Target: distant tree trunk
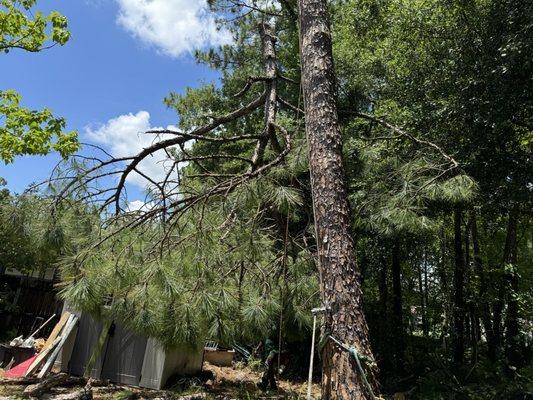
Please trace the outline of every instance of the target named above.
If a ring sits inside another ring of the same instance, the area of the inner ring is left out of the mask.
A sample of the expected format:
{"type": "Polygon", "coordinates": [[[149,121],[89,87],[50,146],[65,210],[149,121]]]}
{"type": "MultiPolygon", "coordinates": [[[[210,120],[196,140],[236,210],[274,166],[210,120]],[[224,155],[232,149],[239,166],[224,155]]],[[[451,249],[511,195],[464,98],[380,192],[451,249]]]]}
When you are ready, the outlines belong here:
{"type": "MultiPolygon", "coordinates": [[[[342,137],[338,118],[336,100],[336,86],[332,52],[332,44],[326,0],[298,0],[302,73],[302,87],[304,95],[306,132],[309,150],[309,161],[321,286],[322,301],[327,308],[325,328],[331,335],[373,361],[368,334],[368,330],[363,310],[361,285],[355,257],[354,243],[350,233],[351,216],[345,183],[345,176],[342,155],[342,137]]],[[[356,367],[352,356],[329,340],[323,350],[322,400],[341,399],[350,400],[371,398],[356,367]]],[[[367,376],[375,392],[377,388],[374,369],[366,367],[367,376]]]]}
{"type": "MultiPolygon", "coordinates": [[[[517,255],[517,242],[516,238],[517,232],[518,206],[514,205],[509,212],[505,244],[503,257],[502,273],[503,277],[498,289],[498,295],[494,310],[493,326],[495,349],[501,349],[503,339],[502,330],[502,315],[506,297],[509,291],[508,286],[509,283],[513,284],[514,278],[507,272],[509,269],[513,270],[516,263],[517,255]]],[[[518,309],[518,305],[514,299],[508,303],[508,317],[506,321],[507,328],[511,324],[511,330],[518,329],[518,323],[517,319],[518,309]]],[[[506,337],[511,338],[507,334],[506,337]]]]}
{"type": "Polygon", "coordinates": [[[380,271],[379,280],[379,288],[380,307],[382,315],[387,315],[388,305],[388,293],[387,274],[388,270],[387,265],[387,260],[383,260],[380,271]]]}
{"type": "Polygon", "coordinates": [[[454,362],[459,363],[463,362],[465,349],[464,340],[464,325],[465,313],[464,290],[464,278],[465,272],[461,230],[462,212],[458,206],[454,211],[454,252],[455,256],[454,273],[454,321],[453,344],[453,354],[454,362]]]}
{"type": "Polygon", "coordinates": [[[481,256],[478,232],[476,211],[473,209],[470,213],[470,226],[472,237],[473,259],[475,272],[479,279],[478,306],[488,346],[488,356],[490,360],[494,361],[496,356],[493,329],[491,318],[491,312],[489,303],[486,298],[488,289],[488,284],[486,274],[484,270],[481,256]]]}
{"type": "Polygon", "coordinates": [[[393,312],[395,344],[395,356],[396,366],[399,371],[403,372],[404,367],[405,345],[403,317],[403,312],[401,278],[400,238],[395,238],[393,243],[392,252],[392,272],[393,294],[393,312]]]}
{"type": "Polygon", "coordinates": [[[465,268],[465,287],[466,309],[468,312],[465,318],[466,328],[466,335],[468,342],[472,347],[472,359],[477,361],[478,355],[478,348],[477,343],[478,339],[477,327],[478,327],[476,310],[474,302],[472,300],[472,275],[470,246],[470,234],[471,230],[469,225],[470,221],[464,225],[464,242],[465,246],[464,250],[465,268]]]}
{"type": "MultiPolygon", "coordinates": [[[[240,322],[242,323],[242,315],[243,303],[244,303],[242,287],[244,282],[245,274],[246,270],[244,261],[241,261],[240,264],[239,274],[238,285],[238,308],[239,312],[238,314],[240,322]]],[[[241,339],[242,337],[242,331],[241,333],[241,339]]]]}
{"type": "Polygon", "coordinates": [[[430,322],[428,310],[429,306],[429,302],[428,271],[427,252],[425,253],[424,272],[424,294],[426,309],[425,318],[426,316],[426,324],[427,336],[429,336],[430,326],[430,322]]]}
{"type": "Polygon", "coordinates": [[[506,243],[506,276],[508,283],[508,291],[507,313],[505,325],[506,329],[505,333],[506,355],[509,363],[516,366],[520,361],[519,336],[519,327],[518,320],[519,308],[518,299],[519,279],[517,271],[517,236],[518,214],[518,207],[514,206],[510,212],[507,238],[506,243]]]}
{"type": "Polygon", "coordinates": [[[421,310],[422,320],[422,328],[424,336],[427,337],[428,335],[427,310],[426,297],[427,293],[424,287],[427,283],[427,253],[425,248],[424,251],[424,257],[423,266],[418,262],[418,283],[419,289],[421,310]]]}
{"type": "Polygon", "coordinates": [[[442,298],[442,341],[443,351],[447,353],[448,347],[448,340],[450,313],[450,303],[451,303],[449,294],[450,292],[448,275],[447,270],[448,255],[447,246],[447,238],[446,231],[442,227],[440,242],[440,259],[438,263],[438,272],[442,298]]]}
{"type": "Polygon", "coordinates": [[[379,332],[377,332],[379,338],[381,358],[380,368],[382,371],[390,371],[392,367],[391,362],[393,358],[393,353],[390,344],[391,333],[390,330],[391,325],[389,307],[389,291],[388,284],[389,258],[382,252],[381,267],[379,275],[379,284],[378,286],[379,292],[380,310],[381,316],[378,320],[379,332]]]}

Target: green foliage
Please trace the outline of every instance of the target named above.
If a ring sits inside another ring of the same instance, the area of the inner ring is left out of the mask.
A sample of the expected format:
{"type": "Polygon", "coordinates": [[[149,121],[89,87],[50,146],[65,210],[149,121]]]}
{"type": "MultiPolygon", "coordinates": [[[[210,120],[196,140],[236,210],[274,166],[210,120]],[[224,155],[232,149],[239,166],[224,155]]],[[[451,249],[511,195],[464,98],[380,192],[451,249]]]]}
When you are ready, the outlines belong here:
{"type": "Polygon", "coordinates": [[[47,43],[64,45],[70,39],[70,33],[67,29],[67,21],[66,17],[57,12],[53,12],[48,15],[44,15],[40,12],[33,12],[32,9],[36,4],[36,0],[0,0],[0,51],[8,52],[12,49],[22,49],[26,51],[35,52],[42,50],[47,43]]]}
{"type": "Polygon", "coordinates": [[[334,22],[335,31],[338,38],[335,43],[341,88],[341,100],[345,108],[365,107],[416,134],[435,143],[457,159],[465,173],[475,180],[488,201],[498,202],[505,198],[526,196],[528,185],[527,170],[530,166],[529,150],[524,145],[531,134],[531,120],[533,105],[530,94],[533,89],[530,78],[533,64],[529,55],[531,51],[531,5],[524,2],[504,1],[485,1],[459,2],[385,0],[381,1],[351,1],[339,3],[334,22]],[[351,45],[355,39],[360,46],[351,45]]]}
{"type": "MultiPolygon", "coordinates": [[[[0,127],[0,159],[7,163],[11,163],[17,155],[44,155],[53,150],[58,152],[65,157],[75,152],[79,147],[76,132],[64,132],[65,122],[63,118],[54,117],[49,109],[38,111],[25,108],[20,105],[21,96],[12,90],[0,90],[0,115],[4,120],[0,127]]],[[[57,44],[64,45],[70,38],[66,17],[57,12],[53,12],[46,16],[39,12],[32,12],[36,0],[0,0],[0,51],[7,53],[12,49],[20,49],[32,52],[37,52],[57,44]]]]}
{"type": "Polygon", "coordinates": [[[77,250],[77,242],[78,238],[87,234],[90,226],[95,223],[94,214],[92,216],[86,207],[74,204],[70,204],[67,208],[57,208],[52,216],[50,212],[52,204],[50,200],[32,194],[18,195],[10,195],[7,191],[0,199],[0,254],[1,266],[10,269],[15,269],[25,273],[36,271],[42,271],[54,267],[59,258],[77,250]]]}
{"type": "Polygon", "coordinates": [[[13,162],[15,156],[27,154],[38,155],[46,155],[52,150],[59,152],[63,158],[78,150],[77,132],[64,132],[65,122],[64,118],[57,118],[53,116],[50,110],[46,109],[39,111],[31,110],[20,106],[20,97],[15,91],[0,91],[0,114],[5,117],[4,125],[0,127],[0,158],[7,163],[13,162]]]}
{"type": "Polygon", "coordinates": [[[185,95],[180,95],[174,92],[169,94],[164,100],[167,107],[174,109],[180,116],[180,128],[187,130],[204,124],[209,121],[209,116],[218,112],[221,107],[221,98],[214,85],[207,85],[197,89],[187,88],[185,95]]]}
{"type": "MultiPolygon", "coordinates": [[[[300,317],[292,311],[312,297],[318,283],[312,278],[313,266],[301,260],[287,262],[289,280],[285,292],[279,291],[283,282],[271,272],[281,268],[279,251],[275,250],[273,239],[268,231],[259,235],[252,225],[237,221],[230,230],[216,229],[225,222],[219,208],[203,212],[201,227],[192,224],[199,219],[201,210],[191,212],[189,223],[180,233],[180,240],[154,260],[149,254],[154,245],[147,237],[154,237],[162,227],[153,226],[141,237],[127,231],[116,236],[110,243],[99,247],[98,252],[86,251],[62,262],[62,276],[65,287],[61,294],[70,304],[108,319],[124,322],[132,329],[158,338],[167,346],[185,345],[191,347],[201,346],[207,337],[229,344],[236,340],[247,341],[260,339],[269,333],[275,334],[282,303],[288,325],[295,325],[300,317]],[[103,305],[102,299],[110,300],[103,305]],[[304,285],[303,276],[308,277],[304,285]]],[[[300,327],[306,326],[306,322],[300,321],[300,327]]]]}

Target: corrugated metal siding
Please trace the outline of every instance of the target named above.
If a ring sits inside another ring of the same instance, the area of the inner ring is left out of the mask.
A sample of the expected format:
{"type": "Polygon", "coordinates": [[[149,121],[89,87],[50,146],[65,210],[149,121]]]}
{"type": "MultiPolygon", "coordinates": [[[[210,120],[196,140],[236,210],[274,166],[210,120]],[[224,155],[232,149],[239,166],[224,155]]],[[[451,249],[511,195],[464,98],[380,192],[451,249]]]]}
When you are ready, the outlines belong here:
{"type": "MultiPolygon", "coordinates": [[[[70,373],[77,376],[83,376],[94,349],[102,330],[102,324],[96,321],[89,314],[82,314],[80,320],[77,333],[68,368],[70,373]]],[[[102,354],[100,354],[90,374],[91,377],[99,379],[102,366],[102,354]]],[[[106,345],[105,343],[102,349],[105,349],[106,345]]]]}
{"type": "Polygon", "coordinates": [[[106,350],[101,376],[102,379],[108,379],[112,382],[129,385],[138,386],[141,378],[141,372],[146,348],[147,338],[135,335],[118,324],[111,331],[108,341],[107,352],[106,350]]]}

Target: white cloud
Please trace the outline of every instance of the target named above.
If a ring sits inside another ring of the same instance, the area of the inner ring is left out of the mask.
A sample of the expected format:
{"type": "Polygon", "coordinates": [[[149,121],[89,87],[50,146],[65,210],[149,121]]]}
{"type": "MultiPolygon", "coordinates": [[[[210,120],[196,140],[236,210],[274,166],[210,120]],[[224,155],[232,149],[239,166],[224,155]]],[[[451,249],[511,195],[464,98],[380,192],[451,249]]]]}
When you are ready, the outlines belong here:
{"type": "Polygon", "coordinates": [[[118,23],[135,37],[156,48],[161,52],[172,57],[177,57],[196,49],[208,46],[226,44],[232,42],[229,32],[217,30],[214,16],[209,12],[206,0],[116,0],[119,6],[118,23]]]}
{"type": "Polygon", "coordinates": [[[135,211],[139,211],[145,208],[146,204],[144,201],[139,200],[135,200],[128,203],[128,211],[134,212],[135,211]]]}
{"type": "Polygon", "coordinates": [[[154,203],[146,203],[145,201],[137,200],[133,200],[135,201],[128,202],[127,205],[127,211],[132,212],[139,212],[143,213],[148,211],[152,208],[153,204],[154,203]]]}
{"type": "MultiPolygon", "coordinates": [[[[89,138],[94,142],[105,147],[114,157],[123,157],[132,156],[154,143],[154,135],[145,134],[146,131],[153,129],[162,129],[157,127],[152,127],[150,123],[150,114],[146,111],[140,111],[135,114],[130,113],[113,118],[109,120],[104,124],[97,127],[86,127],[85,131],[89,138]]],[[[141,162],[138,168],[142,173],[148,176],[155,181],[162,181],[172,163],[168,161],[166,155],[163,151],[159,151],[141,162]]],[[[131,173],[127,181],[142,188],[149,186],[149,182],[139,174],[135,173],[131,173]]],[[[177,128],[173,126],[169,126],[166,128],[176,130],[177,128]]],[[[155,140],[161,140],[161,138],[155,140]]]]}

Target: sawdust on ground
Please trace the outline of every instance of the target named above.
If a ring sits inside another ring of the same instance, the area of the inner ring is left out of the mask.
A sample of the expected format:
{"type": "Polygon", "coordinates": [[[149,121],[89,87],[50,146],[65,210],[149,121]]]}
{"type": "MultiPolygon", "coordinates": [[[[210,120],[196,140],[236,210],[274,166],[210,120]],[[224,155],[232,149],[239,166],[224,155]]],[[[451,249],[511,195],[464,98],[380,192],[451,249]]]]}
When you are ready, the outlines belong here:
{"type": "MultiPolygon", "coordinates": [[[[216,393],[218,388],[222,389],[233,386],[238,387],[243,387],[259,396],[261,392],[257,387],[257,383],[261,381],[261,373],[254,370],[246,366],[224,367],[217,367],[206,362],[204,365],[204,370],[211,371],[215,374],[215,382],[207,381],[207,388],[216,393]]],[[[278,394],[283,398],[291,397],[289,398],[304,399],[307,393],[307,382],[295,382],[282,379],[278,379],[278,394]]],[[[313,383],[312,390],[313,399],[320,399],[320,385],[313,383]]],[[[270,396],[275,395],[275,391],[270,391],[270,396]]]]}

